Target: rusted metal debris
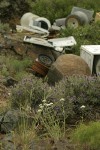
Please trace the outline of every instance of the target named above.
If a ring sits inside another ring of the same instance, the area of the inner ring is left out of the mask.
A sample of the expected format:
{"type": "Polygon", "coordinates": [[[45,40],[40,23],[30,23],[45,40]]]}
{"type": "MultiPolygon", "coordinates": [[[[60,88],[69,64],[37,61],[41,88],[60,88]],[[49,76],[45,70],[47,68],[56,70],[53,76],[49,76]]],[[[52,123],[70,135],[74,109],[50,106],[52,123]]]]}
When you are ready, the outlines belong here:
{"type": "Polygon", "coordinates": [[[71,27],[76,28],[85,24],[88,24],[93,21],[93,17],[94,11],[93,10],[89,10],[77,7],[73,7],[70,14],[66,17],[64,18],[60,18],[55,20],[54,25],[59,27],[62,28],[71,27]]]}
{"type": "Polygon", "coordinates": [[[37,45],[49,47],[53,48],[54,47],[50,44],[49,44],[47,40],[40,38],[33,37],[27,36],[25,36],[23,41],[29,43],[36,44],[37,45]]]}
{"type": "Polygon", "coordinates": [[[36,59],[32,67],[32,71],[33,70],[35,75],[40,75],[44,77],[44,75],[45,77],[48,72],[49,70],[49,67],[46,66],[42,63],[38,61],[40,60],[36,59]]]}
{"type": "MultiPolygon", "coordinates": [[[[33,37],[27,36],[25,36],[23,41],[27,43],[29,43],[34,44],[40,46],[48,47],[52,50],[50,51],[57,51],[59,53],[63,53],[63,52],[66,48],[70,50],[71,50],[71,49],[75,44],[76,46],[76,42],[73,36],[62,38],[57,38],[45,40],[45,39],[33,37]]],[[[50,57],[43,54],[42,54],[38,56],[38,61],[35,61],[34,65],[32,67],[33,71],[43,76],[45,76],[46,75],[48,71],[50,66],[51,66],[53,62],[52,58],[50,58],[50,57]]]]}

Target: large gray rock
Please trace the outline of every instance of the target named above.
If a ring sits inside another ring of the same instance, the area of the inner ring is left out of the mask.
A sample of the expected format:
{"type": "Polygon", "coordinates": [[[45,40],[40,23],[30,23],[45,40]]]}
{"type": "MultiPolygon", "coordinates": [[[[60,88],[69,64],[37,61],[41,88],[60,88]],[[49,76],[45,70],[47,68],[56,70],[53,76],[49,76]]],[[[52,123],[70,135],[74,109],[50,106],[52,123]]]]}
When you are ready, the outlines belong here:
{"type": "Polygon", "coordinates": [[[18,109],[12,109],[10,110],[6,111],[8,112],[2,112],[4,113],[0,114],[0,133],[9,133],[14,130],[14,129],[18,127],[18,125],[23,124],[21,123],[25,123],[23,121],[27,122],[28,125],[29,123],[29,125],[33,123],[33,116],[32,116],[27,113],[23,111],[21,111],[18,109]]]}
{"type": "Polygon", "coordinates": [[[48,82],[52,84],[53,84],[58,81],[62,79],[62,78],[66,76],[77,75],[90,75],[90,70],[86,62],[79,56],[71,54],[66,54],[59,56],[57,59],[52,65],[47,75],[48,77],[48,82]]]}
{"type": "Polygon", "coordinates": [[[4,114],[5,115],[0,116],[0,132],[3,133],[1,132],[5,133],[8,133],[12,131],[16,126],[19,118],[18,114],[18,110],[9,110],[9,111],[4,114]]]}

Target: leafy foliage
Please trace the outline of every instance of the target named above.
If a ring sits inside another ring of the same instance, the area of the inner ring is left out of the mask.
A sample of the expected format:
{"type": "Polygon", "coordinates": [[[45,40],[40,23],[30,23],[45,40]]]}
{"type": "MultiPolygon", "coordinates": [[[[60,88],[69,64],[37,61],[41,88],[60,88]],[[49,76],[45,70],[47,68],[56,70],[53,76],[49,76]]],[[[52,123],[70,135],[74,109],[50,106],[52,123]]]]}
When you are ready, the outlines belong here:
{"type": "Polygon", "coordinates": [[[100,45],[100,35],[99,37],[100,31],[99,33],[100,29],[100,23],[99,21],[96,23],[92,23],[91,25],[87,25],[80,27],[79,27],[75,29],[71,28],[67,28],[63,30],[61,30],[61,37],[74,36],[74,37],[77,42],[77,44],[74,49],[73,53],[78,54],[79,56],[80,52],[80,46],[83,45],[100,45]]]}
{"type": "Polygon", "coordinates": [[[46,0],[37,0],[36,3],[35,2],[33,8],[32,8],[34,13],[40,15],[38,16],[43,16],[47,18],[52,22],[56,19],[63,16],[64,17],[68,16],[67,15],[70,11],[70,3],[69,1],[61,0],[63,1],[57,0],[50,0],[52,1],[46,0]],[[68,7],[66,10],[66,5],[67,7],[69,4],[69,9],[68,7]]]}
{"type": "MultiPolygon", "coordinates": [[[[100,103],[99,99],[100,95],[100,80],[98,78],[94,77],[76,76],[71,76],[73,77],[68,77],[64,79],[60,82],[55,85],[54,92],[54,101],[59,99],[63,97],[65,99],[64,104],[65,109],[67,118],[70,119],[67,121],[74,121],[75,117],[76,119],[76,120],[84,116],[84,119],[88,118],[89,119],[95,119],[96,115],[96,113],[99,113],[99,107],[100,103]],[[83,109],[80,108],[83,104],[85,107],[84,111],[83,113],[83,109]],[[70,118],[72,117],[73,119],[70,118]]],[[[60,108],[59,109],[60,111],[60,108]]]]}
{"type": "Polygon", "coordinates": [[[36,78],[32,79],[27,78],[22,80],[22,82],[15,87],[12,92],[12,106],[20,108],[21,107],[25,107],[28,105],[32,108],[37,108],[44,98],[50,103],[52,102],[54,105],[53,110],[51,111],[55,111],[57,117],[61,119],[61,121],[63,116],[62,105],[59,99],[64,99],[63,105],[64,107],[66,121],[69,122],[75,121],[78,119],[80,119],[81,121],[82,118],[91,120],[96,118],[96,114],[99,114],[99,107],[100,103],[99,99],[100,95],[100,81],[97,77],[77,76],[71,76],[73,77],[68,77],[64,79],[55,85],[55,87],[49,87],[49,85],[41,79],[36,78]],[[85,106],[84,110],[80,107],[84,105],[85,106]]]}
{"type": "Polygon", "coordinates": [[[39,15],[39,16],[43,16],[47,18],[53,23],[55,19],[67,17],[67,15],[69,15],[73,6],[81,7],[87,9],[93,10],[96,11],[94,12],[99,11],[99,6],[100,2],[98,0],[94,1],[88,0],[84,1],[76,0],[61,0],[63,1],[59,0],[37,0],[32,7],[32,12],[39,15]]]}
{"type": "Polygon", "coordinates": [[[14,0],[16,1],[10,0],[1,0],[0,3],[0,17],[2,21],[2,22],[6,22],[6,23],[13,18],[14,19],[16,17],[20,18],[18,17],[22,15],[24,15],[22,14],[29,10],[29,3],[28,5],[27,0],[14,0]]]}
{"type": "Polygon", "coordinates": [[[25,73],[25,70],[27,67],[31,66],[32,62],[32,60],[27,57],[22,60],[18,60],[17,57],[15,60],[15,58],[11,56],[5,57],[7,56],[0,56],[0,62],[1,68],[0,73],[5,76],[8,77],[6,76],[10,76],[9,75],[14,77],[19,80],[23,77],[24,77],[24,75],[28,73],[25,73]]]}
{"type": "Polygon", "coordinates": [[[95,1],[87,0],[83,1],[79,0],[62,0],[14,0],[16,1],[8,0],[1,0],[0,3],[0,17],[3,22],[6,22],[12,19],[12,18],[14,19],[16,15],[19,19],[24,13],[28,12],[32,12],[40,16],[48,18],[52,23],[53,23],[55,19],[60,18],[62,18],[67,17],[68,13],[69,15],[73,6],[81,7],[87,9],[94,10],[95,14],[97,12],[99,12],[100,1],[96,0],[95,1]]]}
{"type": "Polygon", "coordinates": [[[72,136],[73,140],[81,146],[80,149],[82,150],[87,149],[85,150],[92,149],[99,150],[100,148],[100,122],[92,122],[87,125],[83,124],[81,124],[79,125],[73,133],[72,136]]]}
{"type": "Polygon", "coordinates": [[[8,31],[9,32],[10,31],[9,24],[5,23],[5,24],[0,22],[0,32],[2,33],[3,32],[7,32],[8,31]]]}

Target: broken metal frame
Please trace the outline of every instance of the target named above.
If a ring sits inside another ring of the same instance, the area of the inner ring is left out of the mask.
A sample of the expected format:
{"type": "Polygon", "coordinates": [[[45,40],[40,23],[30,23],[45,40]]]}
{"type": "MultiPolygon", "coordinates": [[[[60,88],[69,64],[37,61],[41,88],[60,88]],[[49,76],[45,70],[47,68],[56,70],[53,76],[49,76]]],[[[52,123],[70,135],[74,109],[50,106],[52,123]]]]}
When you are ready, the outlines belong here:
{"type": "Polygon", "coordinates": [[[17,31],[22,32],[24,30],[31,32],[41,34],[45,34],[43,32],[38,30],[26,27],[18,25],[16,25],[16,27],[17,31]]]}
{"type": "Polygon", "coordinates": [[[71,49],[69,47],[74,47],[72,46],[76,45],[76,42],[73,36],[61,38],[57,38],[46,40],[41,38],[37,38],[33,37],[25,36],[23,41],[25,42],[34,44],[47,47],[52,48],[52,50],[54,50],[61,53],[68,47],[69,49],[70,51],[71,49]]]}

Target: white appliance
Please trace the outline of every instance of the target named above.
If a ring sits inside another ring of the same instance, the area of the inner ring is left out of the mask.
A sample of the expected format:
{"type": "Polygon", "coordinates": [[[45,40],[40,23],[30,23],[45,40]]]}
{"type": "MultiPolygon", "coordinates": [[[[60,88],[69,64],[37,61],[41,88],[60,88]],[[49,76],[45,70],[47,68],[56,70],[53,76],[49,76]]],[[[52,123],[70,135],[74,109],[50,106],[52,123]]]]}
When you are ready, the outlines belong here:
{"type": "Polygon", "coordinates": [[[80,50],[80,55],[85,61],[88,65],[91,71],[91,75],[92,74],[100,75],[100,45],[81,45],[80,50]]]}

